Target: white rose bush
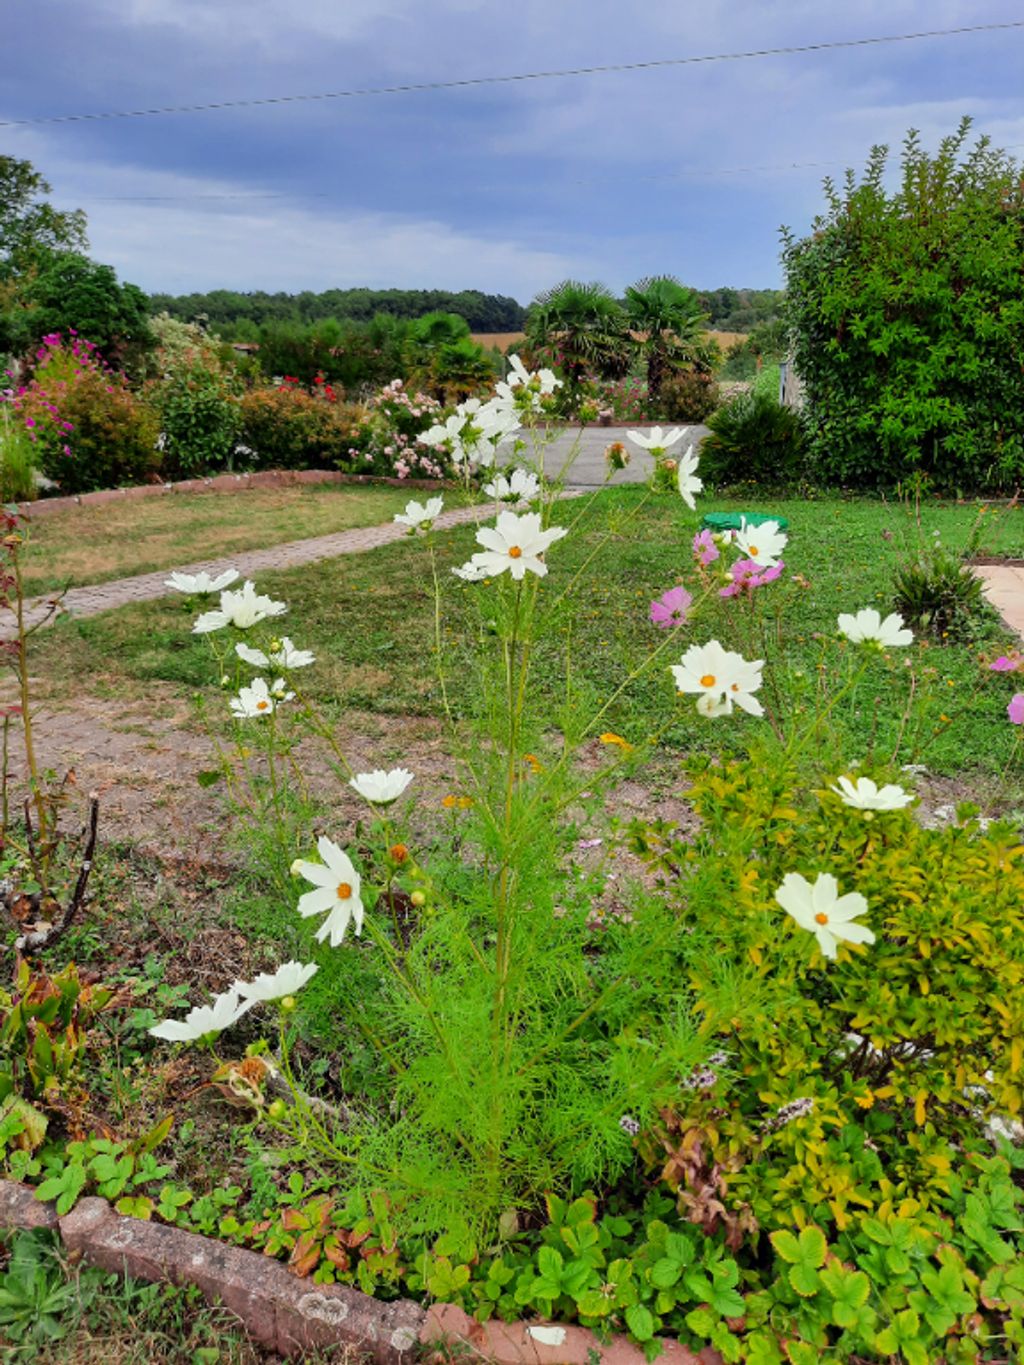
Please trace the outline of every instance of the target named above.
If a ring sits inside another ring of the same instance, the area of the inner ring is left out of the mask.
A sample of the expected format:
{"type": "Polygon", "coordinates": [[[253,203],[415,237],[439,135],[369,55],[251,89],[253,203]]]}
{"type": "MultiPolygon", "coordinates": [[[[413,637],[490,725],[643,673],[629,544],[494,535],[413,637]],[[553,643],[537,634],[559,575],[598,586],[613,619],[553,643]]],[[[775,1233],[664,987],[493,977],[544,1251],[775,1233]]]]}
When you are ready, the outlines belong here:
{"type": "Polygon", "coordinates": [[[279,631],[288,606],[245,584],[174,584],[183,593],[221,595],[193,624],[212,649],[211,677],[223,679],[223,714],[214,724],[229,790],[256,793],[246,807],[290,915],[276,965],[150,1030],[162,1042],[230,1048],[278,1015],[278,1061],[291,1095],[261,1114],[285,1150],[342,1173],[346,1188],[383,1189],[399,1215],[432,1233],[463,1224],[492,1239],[549,1191],[566,1198],[613,1184],[643,1159],[692,1211],[714,1163],[719,1212],[693,1214],[705,1233],[786,1225],[788,1203],[758,1185],[754,1159],[781,1163],[807,1222],[850,1204],[838,1170],[860,1158],[829,1144],[863,1118],[877,1146],[944,1105],[919,1167],[943,1135],[966,1133],[965,1085],[1014,1112],[1022,1102],[980,984],[971,1044],[950,1064],[948,993],[929,991],[921,963],[969,952],[970,934],[953,931],[961,864],[1004,856],[976,850],[977,829],[934,836],[921,828],[899,752],[842,755],[834,744],[833,715],[862,696],[868,680],[910,677],[915,640],[899,616],[868,607],[832,618],[817,678],[782,685],[784,595],[804,590],[786,568],[789,534],[779,519],[745,518],[723,532],[699,524],[703,485],[693,447],[663,469],[686,429],[629,433],[662,469],[635,508],[660,491],[676,499],[682,527],[677,582],[650,585],[650,651],[607,695],[595,699],[568,664],[562,703],[541,692],[536,671],[546,640],[568,641],[572,609],[587,596],[590,557],[574,557],[574,533],[586,506],[544,473],[544,406],[558,380],[515,361],[490,400],[464,402],[420,439],[487,484],[470,557],[450,563],[436,526],[444,497],[412,502],[396,518],[403,551],[429,561],[434,600],[433,635],[422,642],[424,669],[433,668],[460,768],[455,794],[388,754],[352,756],[317,687],[323,652],[279,631]],[[649,865],[650,877],[587,864],[577,854],[601,846],[586,824],[660,739],[686,747],[700,828],[686,836],[665,821],[639,821],[619,832],[623,846],[649,865]],[[372,1075],[364,1089],[346,1081],[336,1119],[312,1102],[293,1047],[304,1011],[341,1077],[372,1075]],[[664,730],[657,736],[608,732],[609,713],[639,679],[663,690],[664,730]],[[445,606],[454,596],[478,624],[472,667],[449,654],[445,606]],[[341,795],[326,813],[309,790],[306,747],[322,742],[341,795]],[[921,839],[946,839],[944,880],[922,866],[921,839]],[[924,910],[931,895],[947,936],[933,944],[924,910]],[[820,1162],[809,1175],[804,1140],[820,1162]],[[472,720],[457,702],[472,691],[472,720]]]}

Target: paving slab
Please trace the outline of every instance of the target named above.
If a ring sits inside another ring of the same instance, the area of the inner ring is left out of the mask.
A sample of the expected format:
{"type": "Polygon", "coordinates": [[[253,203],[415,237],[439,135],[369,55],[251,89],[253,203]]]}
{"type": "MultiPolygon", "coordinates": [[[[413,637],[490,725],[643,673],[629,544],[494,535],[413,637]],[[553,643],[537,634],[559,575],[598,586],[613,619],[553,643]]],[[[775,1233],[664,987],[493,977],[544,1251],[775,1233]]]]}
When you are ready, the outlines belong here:
{"type": "Polygon", "coordinates": [[[1024,640],[1024,565],[974,565],[972,571],[982,582],[985,596],[999,614],[1006,626],[1024,640]]]}

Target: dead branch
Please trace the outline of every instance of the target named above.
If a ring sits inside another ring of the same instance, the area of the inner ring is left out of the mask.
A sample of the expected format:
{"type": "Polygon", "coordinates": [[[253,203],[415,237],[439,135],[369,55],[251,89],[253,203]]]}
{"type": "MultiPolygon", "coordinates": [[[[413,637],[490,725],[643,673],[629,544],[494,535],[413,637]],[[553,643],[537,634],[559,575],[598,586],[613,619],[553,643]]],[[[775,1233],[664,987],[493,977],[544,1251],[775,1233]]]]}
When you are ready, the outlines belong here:
{"type": "MultiPolygon", "coordinates": [[[[33,931],[22,935],[15,942],[15,950],[20,955],[30,952],[36,952],[50,946],[61,938],[75,921],[84,903],[91,870],[97,837],[99,798],[94,792],[90,797],[88,835],[74,890],[65,908],[52,921],[33,931]]],[[[32,838],[27,801],[26,804],[26,821],[30,844],[32,838]]],[[[52,898],[48,898],[48,904],[57,904],[52,898]]]]}

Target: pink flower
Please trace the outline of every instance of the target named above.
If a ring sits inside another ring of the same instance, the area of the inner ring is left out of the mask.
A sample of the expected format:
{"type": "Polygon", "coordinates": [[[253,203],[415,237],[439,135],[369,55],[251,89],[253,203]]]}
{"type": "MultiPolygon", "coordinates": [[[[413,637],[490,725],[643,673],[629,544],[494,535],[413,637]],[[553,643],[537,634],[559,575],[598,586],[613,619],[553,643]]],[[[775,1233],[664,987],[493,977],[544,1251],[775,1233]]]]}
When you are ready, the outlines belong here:
{"type": "Polygon", "coordinates": [[[703,567],[708,566],[720,557],[720,553],[714,542],[710,529],[704,529],[694,537],[693,546],[693,552],[699,564],[703,567]]]}
{"type": "Polygon", "coordinates": [[[665,592],[661,597],[650,604],[650,618],[653,624],[663,629],[670,629],[685,623],[687,611],[692,603],[692,595],[684,588],[679,586],[665,592]]]}
{"type": "Polygon", "coordinates": [[[1019,665],[1020,661],[1019,657],[1012,659],[1003,654],[989,665],[990,671],[1003,672],[1016,671],[1019,665]]]}
{"type": "Polygon", "coordinates": [[[1024,724],[1024,693],[1016,693],[1007,706],[1007,714],[1010,721],[1016,725],[1020,725],[1024,724]]]}
{"type": "Polygon", "coordinates": [[[721,590],[719,595],[724,598],[732,597],[744,592],[750,592],[775,580],[780,576],[784,568],[784,564],[781,560],[770,568],[764,569],[752,560],[741,560],[732,565],[730,571],[733,582],[721,590]]]}

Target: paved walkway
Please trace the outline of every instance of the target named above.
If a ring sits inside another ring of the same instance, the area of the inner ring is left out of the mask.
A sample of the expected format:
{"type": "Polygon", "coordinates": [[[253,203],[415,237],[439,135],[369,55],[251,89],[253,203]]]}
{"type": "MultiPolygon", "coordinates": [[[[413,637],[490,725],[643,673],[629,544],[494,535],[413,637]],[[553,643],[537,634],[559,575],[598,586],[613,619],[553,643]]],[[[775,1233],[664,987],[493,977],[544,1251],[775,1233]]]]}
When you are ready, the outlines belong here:
{"type": "Polygon", "coordinates": [[[1024,566],[1001,564],[997,565],[976,565],[973,569],[974,574],[982,581],[986,597],[1008,627],[1024,640],[1024,566]]]}
{"type": "MultiPolygon", "coordinates": [[[[351,530],[240,553],[227,558],[201,561],[128,578],[68,590],[61,600],[61,613],[77,617],[88,617],[136,602],[155,600],[168,595],[166,580],[171,572],[195,573],[207,570],[212,576],[234,566],[245,579],[264,571],[290,568],[354,553],[364,552],[400,539],[406,534],[406,527],[393,523],[351,530]]],[[[563,496],[574,496],[601,485],[646,482],[654,465],[649,453],[626,443],[627,426],[567,429],[544,449],[545,472],[550,478],[566,474],[567,489],[563,496]],[[615,440],[629,445],[631,463],[608,479],[604,451],[615,440]]],[[[493,514],[492,505],[488,503],[442,513],[435,524],[439,530],[485,519],[493,514]]],[[[27,603],[26,619],[29,626],[54,619],[50,598],[41,597],[27,603]]],[[[684,437],[674,449],[684,451],[690,442],[698,445],[709,430],[704,426],[684,426],[684,437]]],[[[0,642],[12,639],[16,633],[10,613],[0,614],[0,642]]]]}

